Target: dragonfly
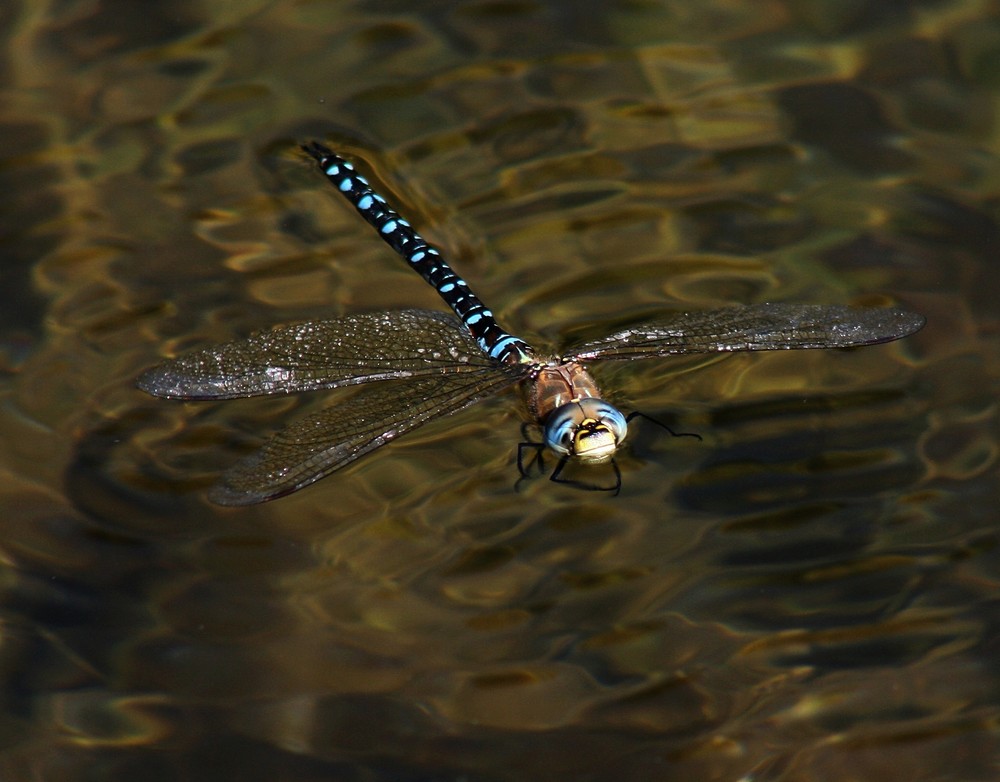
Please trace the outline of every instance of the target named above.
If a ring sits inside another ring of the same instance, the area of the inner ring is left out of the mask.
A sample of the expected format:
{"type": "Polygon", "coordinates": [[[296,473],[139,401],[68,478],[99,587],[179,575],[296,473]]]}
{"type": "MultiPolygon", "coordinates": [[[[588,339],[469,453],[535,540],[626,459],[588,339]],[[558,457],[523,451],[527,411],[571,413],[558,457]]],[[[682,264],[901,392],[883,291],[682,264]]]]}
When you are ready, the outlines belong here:
{"type": "Polygon", "coordinates": [[[884,343],[910,335],[925,325],[922,315],[900,309],[787,303],[767,303],[673,313],[570,348],[557,355],[546,355],[507,331],[434,246],[428,242],[376,192],[350,162],[314,140],[302,147],[334,186],[389,246],[438,292],[452,312],[417,309],[356,314],[278,326],[238,340],[198,349],[145,371],[136,381],[139,388],[159,398],[186,400],[218,400],[362,386],[349,398],[291,423],[256,451],[226,471],[207,496],[220,505],[248,505],[272,500],[300,490],[427,423],[452,414],[514,386],[522,385],[529,415],[542,431],[542,444],[559,458],[550,479],[557,480],[564,464],[614,465],[616,486],[594,488],[620,489],[622,476],[613,458],[627,437],[629,417],[604,400],[587,363],[743,351],[843,348],[884,343]]]}

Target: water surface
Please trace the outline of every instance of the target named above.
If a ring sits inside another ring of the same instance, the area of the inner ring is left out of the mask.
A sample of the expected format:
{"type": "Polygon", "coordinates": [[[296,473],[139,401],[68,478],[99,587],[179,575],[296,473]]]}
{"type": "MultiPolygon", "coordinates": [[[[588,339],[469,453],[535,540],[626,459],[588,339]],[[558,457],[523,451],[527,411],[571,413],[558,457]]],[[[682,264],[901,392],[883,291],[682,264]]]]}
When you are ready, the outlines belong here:
{"type": "Polygon", "coordinates": [[[997,106],[1000,87],[1000,23],[988,2],[869,3],[794,0],[735,3],[276,2],[206,3],[7,4],[3,19],[2,302],[0,309],[0,508],[0,777],[15,780],[527,780],[994,780],[998,758],[998,503],[997,106]],[[514,488],[521,413],[512,393],[430,426],[302,493],[252,510],[219,510],[202,497],[217,475],[285,421],[337,396],[172,405],[135,391],[134,376],[165,356],[285,321],[401,307],[441,307],[434,294],[344,205],[296,147],[313,137],[349,153],[448,256],[508,329],[543,346],[599,335],[664,310],[771,300],[902,305],[926,314],[929,326],[908,341],[859,351],[791,353],[608,366],[599,375],[613,401],[702,434],[702,443],[639,426],[621,463],[625,488],[616,499],[535,481],[514,488]]]}

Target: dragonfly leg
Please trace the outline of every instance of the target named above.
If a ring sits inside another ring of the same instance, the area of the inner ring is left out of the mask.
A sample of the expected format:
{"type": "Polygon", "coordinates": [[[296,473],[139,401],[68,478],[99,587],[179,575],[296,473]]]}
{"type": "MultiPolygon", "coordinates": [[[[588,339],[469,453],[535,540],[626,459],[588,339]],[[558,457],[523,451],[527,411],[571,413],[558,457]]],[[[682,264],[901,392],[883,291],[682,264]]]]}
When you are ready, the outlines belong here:
{"type": "Polygon", "coordinates": [[[676,432],[669,426],[658,419],[648,415],[639,411],[632,411],[626,418],[626,422],[630,423],[634,418],[641,417],[657,425],[668,432],[671,435],[675,437],[693,437],[700,441],[703,439],[699,434],[691,432],[676,432]]]}
{"type": "MultiPolygon", "coordinates": [[[[535,442],[528,439],[528,423],[522,426],[522,435],[526,439],[518,444],[517,459],[517,464],[520,475],[514,486],[517,491],[522,481],[530,479],[533,465],[538,465],[538,475],[543,475],[545,471],[544,455],[546,448],[545,443],[535,442]],[[530,450],[534,450],[535,454],[526,460],[525,453],[530,450]]],[[[612,492],[613,496],[618,496],[622,483],[622,478],[619,466],[613,458],[610,463],[615,474],[615,483],[611,486],[601,486],[574,479],[562,478],[561,474],[570,458],[562,457],[549,477],[550,481],[563,484],[590,491],[605,491],[612,492]]]]}
{"type": "Polygon", "coordinates": [[[544,454],[546,447],[544,442],[532,440],[532,430],[537,430],[537,425],[524,421],[521,426],[521,432],[522,442],[518,443],[517,456],[517,466],[522,479],[530,478],[531,466],[538,464],[538,474],[542,475],[545,471],[544,454]],[[526,450],[534,450],[535,454],[527,462],[525,458],[526,450]]]}
{"type": "Polygon", "coordinates": [[[531,477],[531,469],[533,465],[538,465],[538,475],[544,474],[545,470],[544,455],[545,447],[543,443],[538,443],[530,441],[525,441],[518,444],[517,455],[517,462],[518,470],[522,478],[526,479],[531,477]],[[525,458],[525,451],[534,450],[534,455],[527,460],[525,458]]]}
{"type": "MultiPolygon", "coordinates": [[[[543,443],[534,442],[529,440],[525,440],[518,444],[517,455],[517,465],[519,473],[519,477],[514,485],[515,491],[519,491],[520,486],[523,481],[531,479],[531,471],[532,465],[538,464],[538,475],[543,475],[545,471],[544,457],[543,459],[545,447],[543,443]],[[527,462],[525,459],[525,451],[534,449],[535,453],[527,462]]],[[[522,434],[524,431],[524,427],[522,427],[522,434]]]]}
{"type": "Polygon", "coordinates": [[[612,496],[618,496],[622,485],[622,479],[621,472],[616,460],[611,459],[610,464],[613,470],[615,477],[615,483],[611,486],[601,486],[573,479],[561,478],[562,471],[569,460],[568,457],[562,457],[550,477],[550,481],[567,485],[584,490],[591,491],[604,491],[611,492],[612,496]]]}

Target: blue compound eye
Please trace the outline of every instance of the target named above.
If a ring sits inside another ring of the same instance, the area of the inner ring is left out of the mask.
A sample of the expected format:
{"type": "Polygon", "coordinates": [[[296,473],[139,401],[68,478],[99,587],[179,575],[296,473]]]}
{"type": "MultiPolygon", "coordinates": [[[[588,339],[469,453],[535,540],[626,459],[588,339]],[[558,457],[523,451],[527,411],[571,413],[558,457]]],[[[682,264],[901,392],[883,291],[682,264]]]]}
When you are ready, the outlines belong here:
{"type": "Polygon", "coordinates": [[[559,407],[550,414],[544,429],[544,440],[546,445],[562,456],[572,455],[574,448],[575,433],[584,420],[585,415],[578,403],[571,403],[559,407]]]}

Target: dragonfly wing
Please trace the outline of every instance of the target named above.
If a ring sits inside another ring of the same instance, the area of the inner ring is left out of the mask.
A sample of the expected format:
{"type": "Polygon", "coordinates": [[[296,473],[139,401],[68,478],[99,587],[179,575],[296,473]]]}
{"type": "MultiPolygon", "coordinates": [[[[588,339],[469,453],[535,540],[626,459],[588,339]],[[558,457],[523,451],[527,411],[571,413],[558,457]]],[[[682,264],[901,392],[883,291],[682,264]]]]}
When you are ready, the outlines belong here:
{"type": "Polygon", "coordinates": [[[222,399],[333,388],[379,380],[469,371],[494,365],[462,323],[453,315],[437,311],[406,310],[363,314],[280,326],[239,340],[198,350],[148,370],[136,381],[140,389],[159,397],[181,399],[222,399]]]}
{"type": "Polygon", "coordinates": [[[883,343],[904,337],[920,329],[926,321],[921,315],[901,310],[884,308],[854,308],[837,305],[813,305],[769,303],[684,313],[634,326],[606,337],[577,346],[568,352],[567,358],[584,361],[642,358],[679,354],[794,349],[839,348],[883,343]]]}
{"type": "Polygon", "coordinates": [[[375,385],[360,391],[340,404],[325,408],[291,424],[263,445],[261,449],[230,468],[209,494],[211,501],[224,505],[247,505],[266,501],[297,491],[433,419],[448,415],[496,393],[521,379],[524,373],[511,368],[493,367],[475,372],[414,378],[401,382],[375,385]]]}

